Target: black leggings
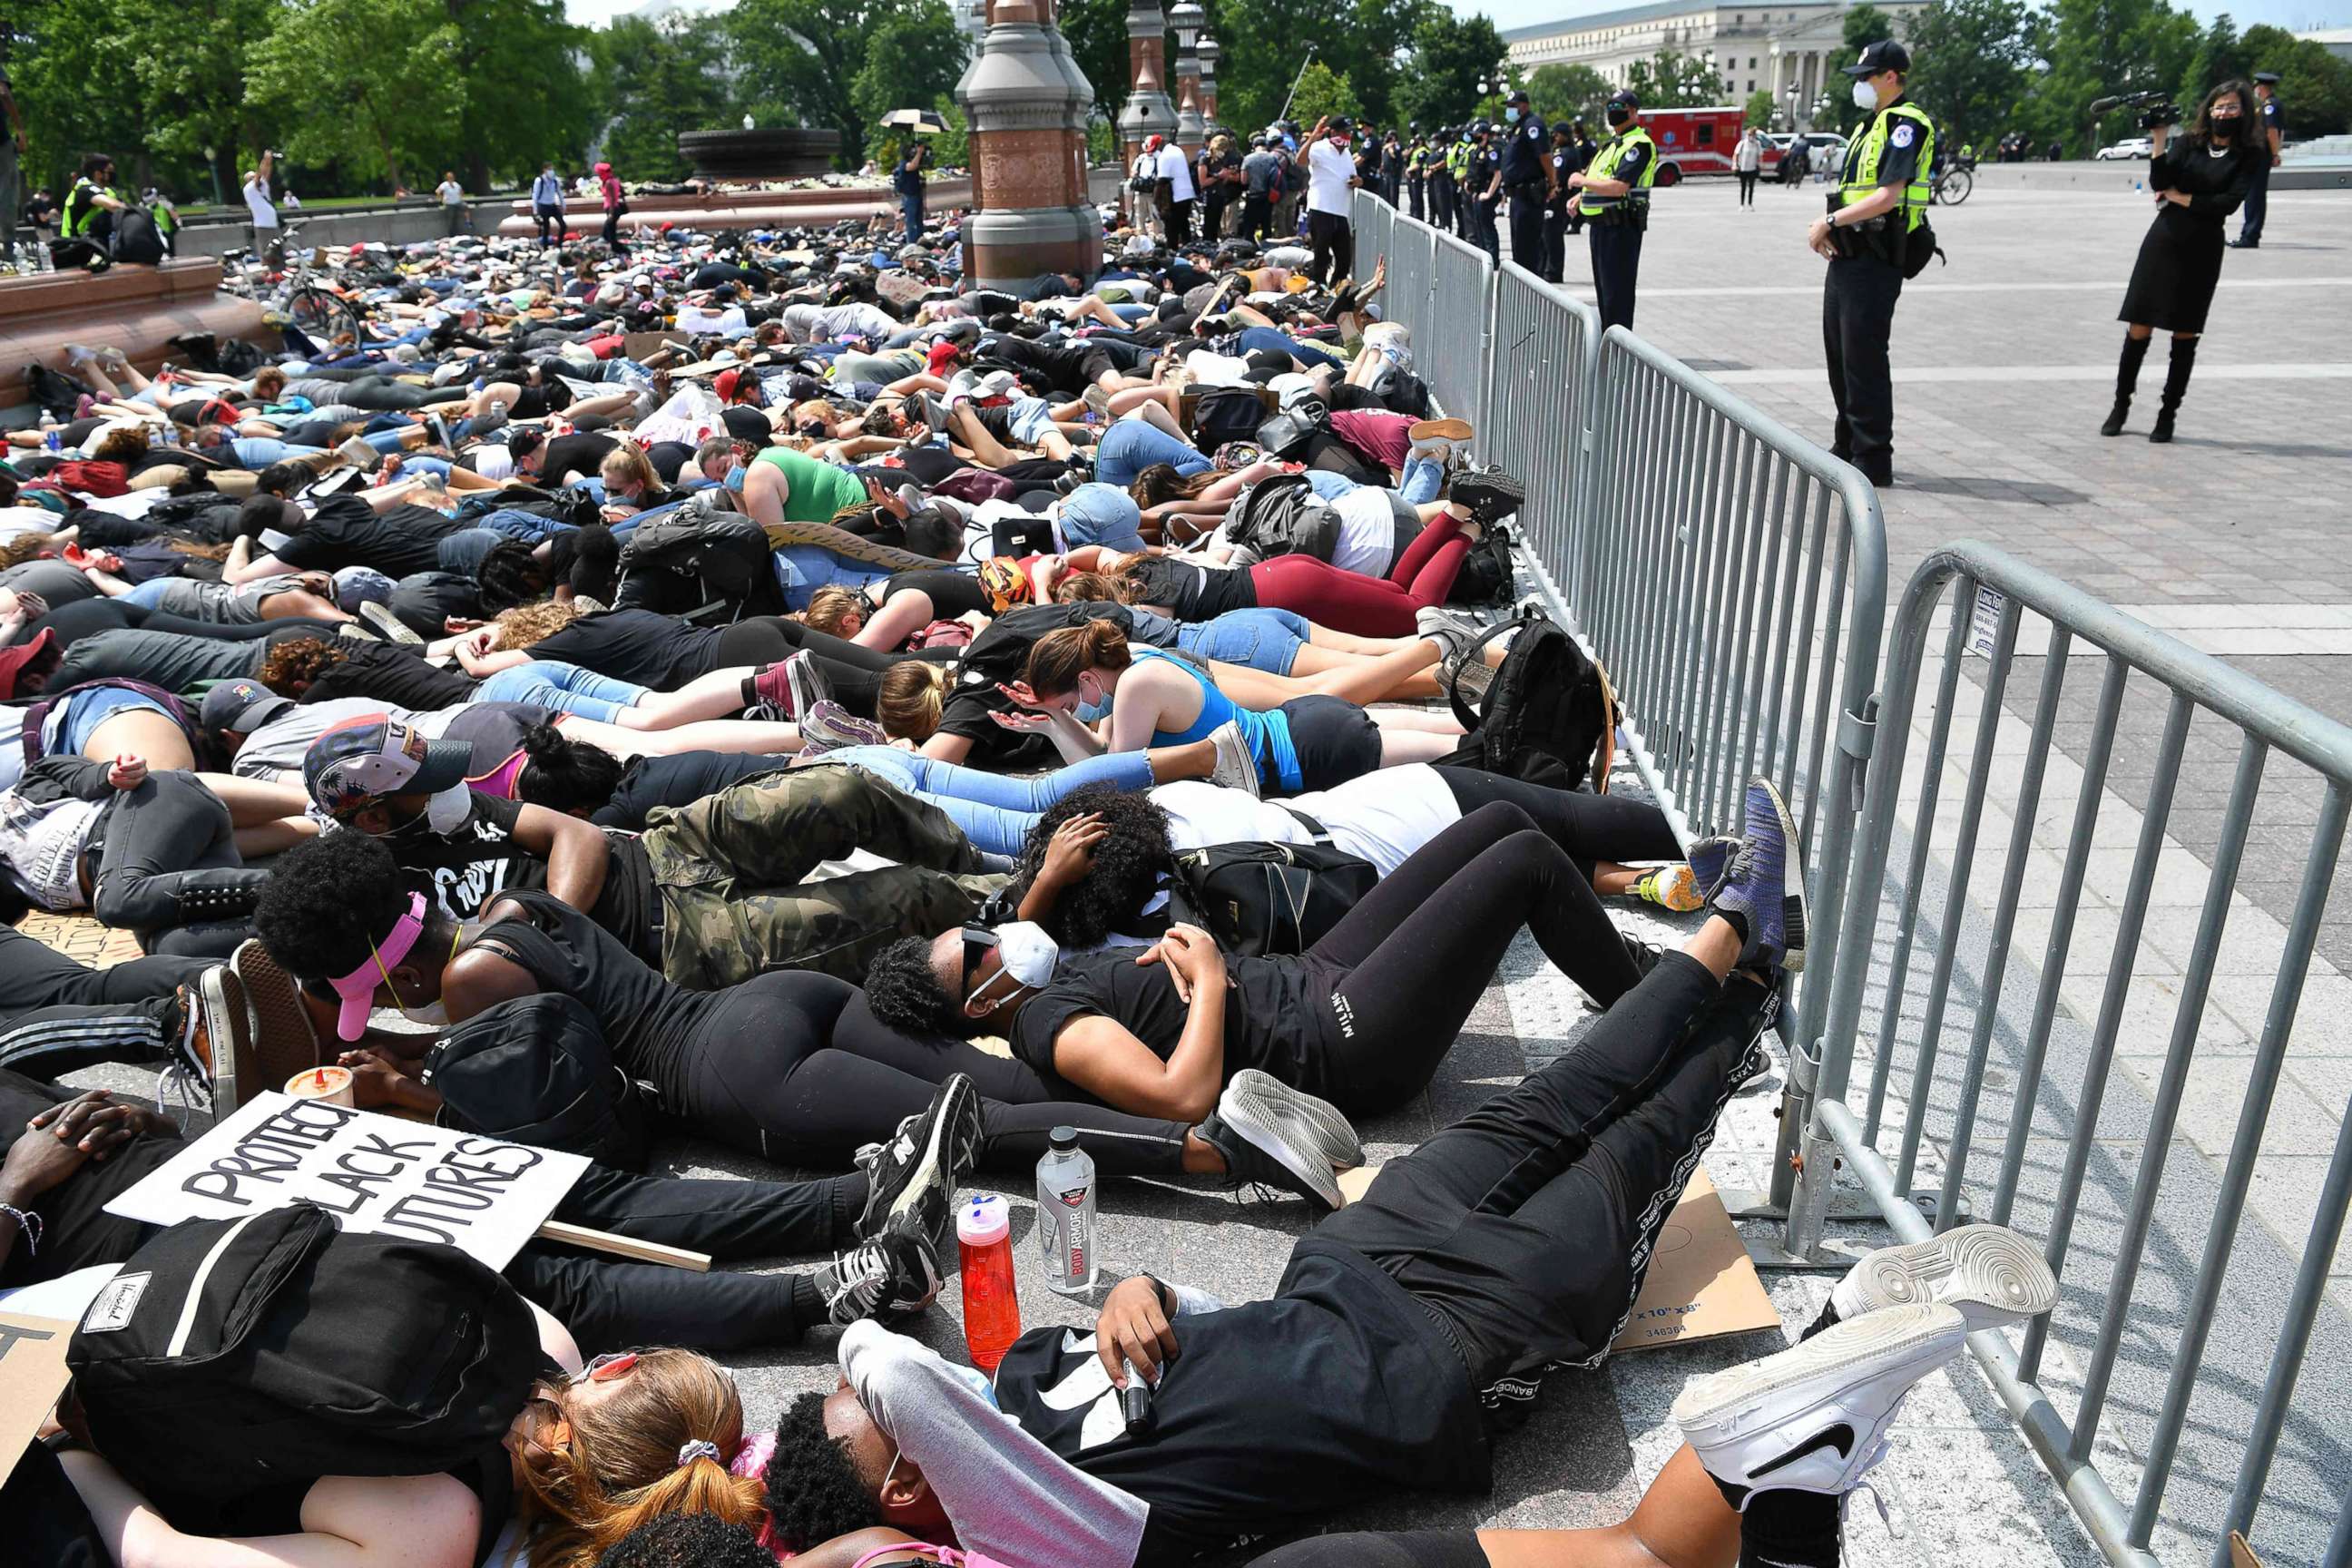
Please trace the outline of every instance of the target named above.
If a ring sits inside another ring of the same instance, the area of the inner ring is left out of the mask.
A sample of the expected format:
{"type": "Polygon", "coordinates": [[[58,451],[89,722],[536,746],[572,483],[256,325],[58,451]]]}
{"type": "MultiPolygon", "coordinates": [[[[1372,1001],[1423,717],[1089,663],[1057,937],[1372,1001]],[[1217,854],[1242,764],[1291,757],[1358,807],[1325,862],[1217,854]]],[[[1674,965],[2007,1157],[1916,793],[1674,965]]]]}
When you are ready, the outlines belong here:
{"type": "Polygon", "coordinates": [[[862,991],[838,979],[804,971],[777,971],[714,994],[695,1029],[685,1073],[685,1104],[672,1108],[710,1136],[781,1163],[824,1166],[847,1164],[859,1146],[887,1140],[905,1118],[926,1110],[943,1080],[959,1072],[970,1075],[982,1097],[983,1165],[999,1170],[1025,1170],[1046,1152],[1053,1128],[1072,1125],[1104,1174],[1179,1173],[1189,1124],[1131,1116],[1096,1106],[1055,1100],[1033,1068],[959,1040],[905,1037],[874,1019],[862,991]]]}
{"type": "Polygon", "coordinates": [[[1554,964],[1603,1007],[1612,1005],[1640,979],[1632,959],[1587,879],[1526,811],[1498,802],[1474,810],[1415,852],[1343,917],[1303,958],[1330,997],[1327,1005],[1340,1024],[1319,1088],[1349,1116],[1386,1111],[1424,1089],[1524,924],[1554,964]]]}
{"type": "Polygon", "coordinates": [[[150,952],[226,958],[253,931],[247,917],[184,923],[179,900],[182,894],[199,887],[236,885],[255,890],[267,872],[243,869],[227,806],[190,773],[165,772],[150,774],[136,789],[117,794],[100,820],[104,843],[93,871],[92,912],[103,925],[136,931],[150,952]]]}
{"type": "Polygon", "coordinates": [[[1561,790],[1481,770],[1441,765],[1435,770],[1465,815],[1498,801],[1518,807],[1591,878],[1600,860],[1637,861],[1679,859],[1683,852],[1664,812],[1651,802],[1622,796],[1561,790]]]}
{"type": "Polygon", "coordinates": [[[1756,1044],[1777,1000],[1768,988],[1740,977],[1722,985],[1695,959],[1670,952],[1566,1054],[1383,1168],[1364,1196],[1317,1227],[1318,1245],[1349,1247],[1372,1260],[1442,1319],[1481,1389],[1530,1363],[1592,1365],[1604,1354],[1637,1294],[1656,1239],[1731,1092],[1761,1065],[1756,1044]]]}
{"type": "Polygon", "coordinates": [[[762,616],[739,622],[723,628],[716,645],[719,668],[780,663],[804,649],[812,653],[814,665],[835,698],[849,713],[865,718],[876,718],[881,676],[896,665],[912,660],[952,665],[959,656],[957,649],[910,654],[872,649],[781,616],[762,616]]]}
{"type": "Polygon", "coordinates": [[[46,1080],[102,1062],[152,1063],[166,1056],[165,1029],[174,1012],[177,987],[194,984],[214,961],[191,957],[150,955],[94,970],[20,931],[0,926],[0,1066],[46,1080]]]}

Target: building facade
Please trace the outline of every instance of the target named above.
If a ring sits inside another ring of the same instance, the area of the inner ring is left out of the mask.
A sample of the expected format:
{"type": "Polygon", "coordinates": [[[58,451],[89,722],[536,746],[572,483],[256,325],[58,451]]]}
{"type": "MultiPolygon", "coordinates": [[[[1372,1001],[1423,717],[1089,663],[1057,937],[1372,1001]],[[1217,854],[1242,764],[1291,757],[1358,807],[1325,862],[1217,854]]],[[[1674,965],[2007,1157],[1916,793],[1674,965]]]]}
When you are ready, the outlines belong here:
{"type": "MultiPolygon", "coordinates": [[[[1759,89],[1770,93],[1786,126],[1808,127],[1816,101],[1826,92],[1843,99],[1847,84],[1834,73],[1846,60],[1842,29],[1847,6],[1839,0],[1783,0],[1769,5],[1691,3],[1687,0],[1659,1],[1504,32],[1510,63],[1522,76],[1546,64],[1575,64],[1589,67],[1613,85],[1624,85],[1632,65],[1665,50],[1706,60],[1725,81],[1727,101],[1738,105],[1759,89]]],[[[1925,0],[1878,0],[1878,9],[1903,22],[1921,9],[1925,0]]]]}

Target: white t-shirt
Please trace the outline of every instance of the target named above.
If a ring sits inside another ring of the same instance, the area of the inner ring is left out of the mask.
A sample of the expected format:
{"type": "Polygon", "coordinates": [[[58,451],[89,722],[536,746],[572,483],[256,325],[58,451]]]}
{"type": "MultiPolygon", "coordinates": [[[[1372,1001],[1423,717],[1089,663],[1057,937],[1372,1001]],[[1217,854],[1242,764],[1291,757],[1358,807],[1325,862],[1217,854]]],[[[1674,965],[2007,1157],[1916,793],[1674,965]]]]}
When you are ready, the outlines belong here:
{"type": "Polygon", "coordinates": [[[1312,143],[1307,150],[1308,176],[1307,210],[1345,216],[1349,210],[1349,182],[1357,177],[1357,165],[1350,153],[1327,138],[1312,143]]]}
{"type": "Polygon", "coordinates": [[[461,205],[463,198],[463,188],[457,181],[449,180],[436,187],[436,193],[446,206],[461,205]]]}
{"type": "Polygon", "coordinates": [[[501,445],[478,447],[469,454],[473,459],[473,471],[485,479],[500,480],[513,477],[515,472],[509,447],[501,445]]]}
{"type": "Polygon", "coordinates": [[[1328,503],[1341,521],[1331,563],[1344,570],[1377,577],[1386,577],[1397,552],[1398,515],[1387,490],[1372,486],[1360,486],[1328,503]]]}
{"type": "Polygon", "coordinates": [[[1308,844],[1314,837],[1286,805],[1322,823],[1334,847],[1374,863],[1382,878],[1393,873],[1408,857],[1461,818],[1460,807],[1435,768],[1423,763],[1374,771],[1329,790],[1297,795],[1281,803],[1259,800],[1244,792],[1195,780],[1159,786],[1150,791],[1152,800],[1169,813],[1171,845],[1179,852],[1225,843],[1257,842],[1308,844]]]}
{"type": "Polygon", "coordinates": [[[1157,177],[1171,182],[1172,200],[1178,204],[1194,200],[1195,192],[1190,159],[1181,147],[1171,142],[1161,147],[1158,154],[1157,177]]]}
{"type": "Polygon", "coordinates": [[[278,226],[278,215],[270,199],[266,184],[257,177],[246,183],[243,188],[243,194],[248,205],[252,226],[257,228],[274,228],[278,226]]]}

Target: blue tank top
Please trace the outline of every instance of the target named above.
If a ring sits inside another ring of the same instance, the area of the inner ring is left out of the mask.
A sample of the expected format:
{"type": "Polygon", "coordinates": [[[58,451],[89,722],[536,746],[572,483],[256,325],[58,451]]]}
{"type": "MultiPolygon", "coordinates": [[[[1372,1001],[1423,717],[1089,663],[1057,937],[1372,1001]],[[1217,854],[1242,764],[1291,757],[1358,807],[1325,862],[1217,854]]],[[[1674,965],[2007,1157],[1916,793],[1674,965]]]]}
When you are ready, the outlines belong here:
{"type": "Polygon", "coordinates": [[[1242,708],[1226,696],[1197,665],[1158,649],[1130,646],[1134,661],[1159,660],[1178,668],[1192,679],[1202,690],[1201,712],[1193,723],[1181,731],[1156,730],[1151,740],[1154,746],[1187,744],[1203,739],[1228,722],[1237,722],[1263,773],[1279,779],[1285,789],[1296,793],[1303,784],[1286,716],[1279,710],[1265,712],[1242,708]]]}

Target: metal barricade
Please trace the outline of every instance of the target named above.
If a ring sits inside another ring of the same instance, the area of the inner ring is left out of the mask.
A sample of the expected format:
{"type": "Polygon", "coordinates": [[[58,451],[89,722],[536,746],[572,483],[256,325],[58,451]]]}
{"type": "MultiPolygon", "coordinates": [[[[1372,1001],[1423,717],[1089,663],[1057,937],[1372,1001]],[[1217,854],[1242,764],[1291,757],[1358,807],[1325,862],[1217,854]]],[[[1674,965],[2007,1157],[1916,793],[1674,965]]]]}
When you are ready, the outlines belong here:
{"type": "Polygon", "coordinates": [[[1360,279],[1370,279],[1373,259],[1387,254],[1400,220],[1406,222],[1393,206],[1360,188],[1352,194],[1350,219],[1353,235],[1356,275],[1360,279]]]}
{"type": "Polygon", "coordinates": [[[1484,426],[1486,355],[1491,340],[1494,270],[1484,252],[1450,235],[1408,222],[1396,228],[1422,227],[1433,248],[1429,294],[1422,312],[1427,330],[1415,326],[1412,342],[1415,366],[1448,413],[1484,426]]]}
{"type": "Polygon", "coordinates": [[[1590,392],[1594,384],[1602,328],[1596,310],[1507,261],[1496,276],[1488,377],[1475,447],[1479,458],[1521,477],[1527,487],[1526,501],[1513,524],[1528,550],[1557,582],[1565,580],[1572,549],[1576,499],[1580,495],[1585,454],[1591,449],[1590,392]]]}
{"type": "MultiPolygon", "coordinates": [[[[2230,1529],[2251,1530],[2290,1415],[2297,1419],[2296,1481],[2305,1491],[2339,1483],[2345,1406],[2296,1398],[2352,1191],[2352,1117],[2343,1121],[2275,1338],[2237,1300],[2220,1341],[2211,1339],[2233,1255],[2242,1245],[2291,1253],[2292,1231],[2241,1227],[2352,808],[2352,730],[1990,546],[1960,542],[1930,556],[1903,595],[1843,916],[1828,931],[1835,948],[1822,1044],[1789,1246],[1808,1250],[1838,1156],[1902,1240],[1921,1239],[1966,1215],[2009,1224],[2021,1201],[2046,1226],[2051,1267],[2080,1274],[2057,1310],[2085,1364],[2051,1382],[2051,1318],[2037,1321],[2016,1347],[1994,1330],[1970,1336],[1977,1359],[2109,1561],[2145,1568],[2195,1396],[2189,1499],[2164,1521],[2225,1566],[2230,1529]],[[2263,1018],[2258,1038],[2229,1037],[2247,1085],[2218,1183],[2198,1169],[2174,1171],[2154,1271],[2143,1279],[2179,1121],[2207,1030],[2217,971],[2263,1018]],[[2206,801],[2198,856],[2167,841],[2191,724],[2237,757],[2218,824],[2206,801]],[[2250,839],[2302,868],[2299,880],[2273,872],[2284,942],[2242,925],[2269,918],[2240,892],[2250,839]],[[2146,1054],[2126,1066],[2155,1076],[2146,1124],[2109,1079],[2126,1029],[2165,1041],[2159,1069],[2146,1054]],[[2179,973],[2137,985],[2160,870],[2168,950],[2179,973]],[[2006,711],[2010,674],[2018,658],[2042,659],[2037,694],[2006,711]],[[2012,954],[2046,924],[2039,976],[2004,986],[2012,954]],[[1929,711],[1917,713],[1938,608],[1949,616],[1929,711]],[[2110,806],[2119,733],[2139,800],[2110,806]],[[1941,1148],[1941,1186],[1930,1221],[1918,1178],[1941,1148]],[[1885,876],[1901,816],[1912,838],[1900,881],[1885,876]],[[1859,1050],[1870,1051],[1865,1103],[1846,1103],[1859,1050]],[[2028,1159],[2044,1096],[2058,1106],[2038,1160],[2028,1159]],[[2094,1158],[2099,1168],[2086,1243],[2074,1240],[2094,1158]],[[2105,1435],[2141,1457],[2137,1484],[2106,1473],[2126,1463],[2105,1435]],[[2059,1026],[2070,964],[2084,985],[2059,1026]],[[1998,872],[1990,905],[1969,902],[1978,878],[1998,872]],[[1930,961],[1924,999],[1913,988],[1914,963],[1930,961]],[[1874,1025],[1864,1023],[1865,988],[1880,988],[1874,1025]],[[2254,832],[2258,805],[2287,823],[2254,832]],[[1906,789],[1915,741],[1923,756],[1916,786],[1906,789]],[[2002,741],[2031,715],[2022,749],[2002,741]],[[1981,659],[1981,676],[1963,688],[1962,665],[1981,659]],[[2276,959],[2268,984],[2243,972],[2276,959]],[[2265,796],[2265,771],[2287,774],[2265,796]],[[2095,680],[2069,675],[2103,661],[2095,680]]],[[[2342,1563],[2352,1554],[2352,1507],[2334,1520],[2302,1495],[2278,1528],[2304,1534],[2271,1560],[2342,1563]]],[[[2330,1310],[2320,1366],[2334,1373],[2352,1331],[2330,1310]]],[[[2273,1305],[2288,1266],[2237,1285],[2273,1305]]]]}

